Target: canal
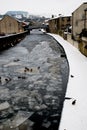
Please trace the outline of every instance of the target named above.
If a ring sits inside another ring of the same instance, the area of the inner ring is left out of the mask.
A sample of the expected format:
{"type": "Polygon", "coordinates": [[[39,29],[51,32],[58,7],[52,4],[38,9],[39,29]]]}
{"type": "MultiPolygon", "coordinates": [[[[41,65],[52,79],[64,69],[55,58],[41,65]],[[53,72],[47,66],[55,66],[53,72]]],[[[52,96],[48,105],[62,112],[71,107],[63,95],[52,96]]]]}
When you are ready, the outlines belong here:
{"type": "Polygon", "coordinates": [[[0,53],[0,130],[58,130],[59,123],[60,121],[63,104],[65,94],[67,86],[69,72],[69,68],[67,58],[65,53],[63,49],[57,41],[50,36],[46,34],[44,34],[39,30],[33,30],[30,35],[27,35],[20,43],[13,47],[0,53]]]}

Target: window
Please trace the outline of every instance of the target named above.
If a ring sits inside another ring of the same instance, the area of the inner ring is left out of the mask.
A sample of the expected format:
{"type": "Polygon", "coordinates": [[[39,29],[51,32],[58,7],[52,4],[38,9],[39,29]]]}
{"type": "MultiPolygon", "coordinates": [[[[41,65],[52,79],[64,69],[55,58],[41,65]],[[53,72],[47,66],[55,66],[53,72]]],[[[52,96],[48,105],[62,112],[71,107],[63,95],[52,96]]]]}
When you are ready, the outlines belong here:
{"type": "Polygon", "coordinates": [[[85,18],[85,14],[82,14],[82,20],[86,19],[85,18]]]}
{"type": "Polygon", "coordinates": [[[76,26],[78,26],[78,20],[76,20],[75,25],[76,26]]]}
{"type": "Polygon", "coordinates": [[[67,20],[68,23],[70,21],[70,17],[68,17],[67,20]]]}

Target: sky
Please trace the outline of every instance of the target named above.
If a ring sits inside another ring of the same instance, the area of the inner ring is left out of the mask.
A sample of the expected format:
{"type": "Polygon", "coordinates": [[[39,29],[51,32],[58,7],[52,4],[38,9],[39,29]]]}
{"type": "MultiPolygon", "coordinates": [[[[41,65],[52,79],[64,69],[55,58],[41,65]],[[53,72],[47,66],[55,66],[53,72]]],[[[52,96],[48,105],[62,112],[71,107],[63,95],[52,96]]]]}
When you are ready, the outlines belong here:
{"type": "Polygon", "coordinates": [[[67,15],[71,15],[74,10],[80,6],[83,2],[87,2],[87,0],[0,0],[0,14],[3,14],[7,12],[8,11],[28,11],[30,15],[31,14],[44,16],[51,17],[52,15],[57,16],[60,14],[65,15],[63,16],[67,15]]]}

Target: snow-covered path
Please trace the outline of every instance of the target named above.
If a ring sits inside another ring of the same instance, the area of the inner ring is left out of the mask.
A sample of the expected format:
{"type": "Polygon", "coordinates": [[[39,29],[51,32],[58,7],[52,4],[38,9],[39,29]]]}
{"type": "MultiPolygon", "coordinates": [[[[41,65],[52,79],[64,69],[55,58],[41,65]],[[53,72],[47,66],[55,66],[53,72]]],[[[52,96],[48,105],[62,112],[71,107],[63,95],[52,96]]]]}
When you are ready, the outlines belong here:
{"type": "Polygon", "coordinates": [[[59,36],[54,34],[50,34],[48,35],[52,35],[63,47],[66,53],[70,68],[69,77],[68,85],[67,88],[66,95],[63,108],[61,119],[59,130],[87,130],[87,58],[83,55],[74,47],[62,38],[59,36]]]}

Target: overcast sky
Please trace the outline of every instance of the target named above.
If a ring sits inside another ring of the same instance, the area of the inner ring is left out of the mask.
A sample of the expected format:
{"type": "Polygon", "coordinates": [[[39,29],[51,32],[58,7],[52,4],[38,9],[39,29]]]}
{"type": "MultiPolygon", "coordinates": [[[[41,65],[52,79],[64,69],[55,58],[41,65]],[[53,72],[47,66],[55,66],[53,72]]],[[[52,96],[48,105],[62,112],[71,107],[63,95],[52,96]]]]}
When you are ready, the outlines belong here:
{"type": "Polygon", "coordinates": [[[77,8],[84,2],[87,2],[87,0],[0,0],[0,14],[3,14],[7,12],[7,11],[11,11],[15,10],[19,11],[19,10],[23,11],[27,11],[30,13],[28,14],[43,15],[49,16],[53,15],[57,15],[58,17],[58,14],[67,15],[71,15],[72,12],[77,8]]]}

